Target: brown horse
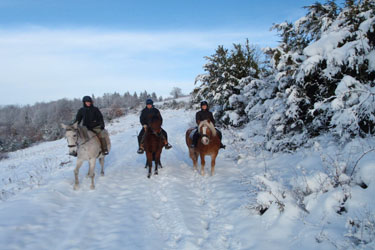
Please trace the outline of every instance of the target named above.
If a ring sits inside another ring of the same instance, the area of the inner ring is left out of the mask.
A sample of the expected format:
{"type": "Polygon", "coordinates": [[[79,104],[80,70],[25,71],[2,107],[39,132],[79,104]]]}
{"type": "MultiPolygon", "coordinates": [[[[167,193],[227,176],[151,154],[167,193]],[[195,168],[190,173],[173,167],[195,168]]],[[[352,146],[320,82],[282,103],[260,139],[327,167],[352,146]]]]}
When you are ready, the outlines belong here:
{"type": "Polygon", "coordinates": [[[158,166],[162,167],[160,160],[163,147],[164,143],[163,138],[161,131],[162,131],[161,126],[162,123],[160,117],[156,116],[153,116],[149,125],[146,130],[145,134],[144,143],[144,147],[146,154],[147,159],[146,163],[146,167],[148,166],[149,169],[147,178],[151,178],[152,166],[152,162],[154,159],[155,163],[155,170],[154,174],[158,176],[158,166]]]}
{"type": "Polygon", "coordinates": [[[197,170],[197,163],[199,155],[201,159],[201,174],[204,175],[205,159],[206,154],[211,156],[211,176],[214,175],[215,162],[220,148],[220,140],[215,128],[212,122],[208,120],[201,121],[198,127],[198,130],[200,137],[197,144],[195,148],[191,148],[190,146],[192,143],[192,135],[195,128],[191,128],[186,131],[186,143],[189,149],[189,153],[190,157],[193,161],[194,169],[197,170]]]}

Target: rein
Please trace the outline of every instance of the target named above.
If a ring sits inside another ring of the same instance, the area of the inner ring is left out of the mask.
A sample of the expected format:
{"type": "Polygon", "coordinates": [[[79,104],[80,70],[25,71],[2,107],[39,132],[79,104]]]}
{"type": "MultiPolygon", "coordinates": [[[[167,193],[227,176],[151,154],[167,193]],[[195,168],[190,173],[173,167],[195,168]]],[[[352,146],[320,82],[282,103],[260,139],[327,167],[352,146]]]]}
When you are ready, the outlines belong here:
{"type": "Polygon", "coordinates": [[[158,137],[161,137],[161,132],[159,133],[155,132],[151,127],[152,134],[153,134],[158,137]]]}
{"type": "Polygon", "coordinates": [[[156,131],[149,126],[147,126],[147,130],[146,133],[149,129],[152,133],[153,134],[158,137],[161,137],[162,133],[160,132],[161,133],[154,132],[156,131]]]}

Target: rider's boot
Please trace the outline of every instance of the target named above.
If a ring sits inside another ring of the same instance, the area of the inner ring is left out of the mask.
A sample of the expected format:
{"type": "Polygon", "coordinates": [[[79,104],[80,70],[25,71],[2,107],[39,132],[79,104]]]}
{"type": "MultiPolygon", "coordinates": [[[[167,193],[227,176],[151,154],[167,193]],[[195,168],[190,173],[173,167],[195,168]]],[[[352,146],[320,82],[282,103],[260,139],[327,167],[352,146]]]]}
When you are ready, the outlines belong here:
{"type": "Polygon", "coordinates": [[[168,142],[164,137],[164,146],[166,150],[167,148],[167,150],[173,147],[172,146],[172,145],[168,143],[168,142]]]}
{"type": "Polygon", "coordinates": [[[172,146],[172,145],[168,143],[168,142],[164,134],[162,132],[161,134],[162,139],[164,142],[164,146],[166,150],[167,148],[167,150],[173,147],[172,146]]]}
{"type": "Polygon", "coordinates": [[[144,152],[144,146],[142,142],[139,146],[138,150],[137,151],[138,154],[143,154],[144,152]]]}
{"type": "Polygon", "coordinates": [[[140,146],[137,151],[138,154],[143,154],[144,152],[144,150],[142,146],[140,146]]]}
{"type": "Polygon", "coordinates": [[[166,150],[167,148],[167,150],[173,147],[172,146],[172,145],[167,142],[164,146],[166,150]]]}

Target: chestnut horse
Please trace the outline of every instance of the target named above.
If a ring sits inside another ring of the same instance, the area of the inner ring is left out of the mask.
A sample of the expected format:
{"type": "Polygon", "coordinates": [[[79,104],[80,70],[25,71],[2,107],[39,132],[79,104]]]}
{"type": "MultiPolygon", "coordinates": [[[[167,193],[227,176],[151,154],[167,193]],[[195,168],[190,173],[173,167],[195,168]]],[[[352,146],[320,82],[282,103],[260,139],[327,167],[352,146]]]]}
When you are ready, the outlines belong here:
{"type": "Polygon", "coordinates": [[[215,162],[220,148],[220,140],[215,128],[213,124],[210,120],[204,120],[198,125],[198,130],[200,137],[195,148],[191,148],[190,146],[192,143],[194,130],[197,128],[191,128],[186,131],[186,143],[189,149],[189,153],[190,157],[193,161],[194,169],[197,170],[197,163],[199,155],[201,159],[201,174],[204,175],[205,161],[205,156],[210,154],[211,158],[211,176],[214,175],[215,162]]]}
{"type": "Polygon", "coordinates": [[[158,176],[158,166],[162,167],[160,160],[163,147],[164,144],[162,135],[161,131],[161,126],[162,122],[159,116],[153,116],[149,125],[146,130],[145,134],[144,143],[144,147],[146,154],[147,160],[146,165],[149,169],[147,178],[151,178],[152,166],[152,162],[154,159],[155,163],[155,170],[154,174],[158,176]]]}

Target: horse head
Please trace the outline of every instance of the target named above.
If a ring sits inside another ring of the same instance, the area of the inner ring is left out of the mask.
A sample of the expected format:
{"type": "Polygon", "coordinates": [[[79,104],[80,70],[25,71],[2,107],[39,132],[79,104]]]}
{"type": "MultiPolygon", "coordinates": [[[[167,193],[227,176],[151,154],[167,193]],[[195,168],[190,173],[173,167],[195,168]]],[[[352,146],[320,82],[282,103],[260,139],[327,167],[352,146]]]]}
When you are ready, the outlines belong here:
{"type": "Polygon", "coordinates": [[[159,116],[154,115],[151,119],[149,126],[154,133],[159,134],[161,133],[161,124],[162,124],[161,120],[159,116]]]}
{"type": "Polygon", "coordinates": [[[203,145],[208,145],[212,136],[216,136],[216,130],[213,124],[210,120],[205,120],[201,122],[200,123],[198,127],[199,133],[201,136],[201,141],[203,145]]]}
{"type": "Polygon", "coordinates": [[[78,140],[78,124],[77,122],[72,125],[69,125],[61,124],[61,126],[64,130],[65,128],[65,136],[68,142],[69,151],[69,155],[76,156],[77,156],[78,140]]]}

